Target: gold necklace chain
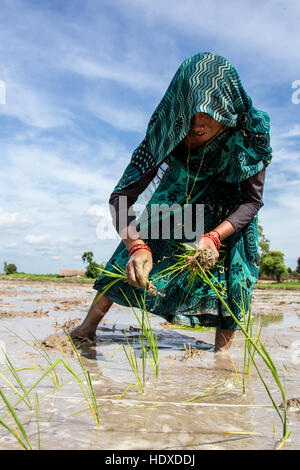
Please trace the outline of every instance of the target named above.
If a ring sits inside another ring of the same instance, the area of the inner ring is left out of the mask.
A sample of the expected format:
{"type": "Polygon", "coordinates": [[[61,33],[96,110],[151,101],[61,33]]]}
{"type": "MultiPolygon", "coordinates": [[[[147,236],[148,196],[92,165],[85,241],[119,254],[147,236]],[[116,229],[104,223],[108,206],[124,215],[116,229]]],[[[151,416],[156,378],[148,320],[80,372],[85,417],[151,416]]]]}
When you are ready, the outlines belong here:
{"type": "Polygon", "coordinates": [[[223,131],[225,126],[213,137],[213,138],[206,142],[206,143],[203,150],[201,159],[200,164],[195,177],[194,180],[190,193],[188,195],[189,175],[189,170],[190,150],[190,146],[188,147],[187,164],[187,171],[186,192],[186,204],[190,204],[189,203],[191,199],[194,188],[201,169],[205,154],[207,146],[210,143],[223,131]]]}

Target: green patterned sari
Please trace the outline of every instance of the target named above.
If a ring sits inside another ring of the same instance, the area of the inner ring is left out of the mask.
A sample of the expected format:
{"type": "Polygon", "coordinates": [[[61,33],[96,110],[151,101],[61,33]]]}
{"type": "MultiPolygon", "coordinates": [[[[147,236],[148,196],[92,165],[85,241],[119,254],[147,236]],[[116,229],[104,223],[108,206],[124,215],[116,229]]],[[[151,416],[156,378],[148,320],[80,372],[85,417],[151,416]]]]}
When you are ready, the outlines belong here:
{"type": "MultiPolygon", "coordinates": [[[[168,165],[159,184],[147,205],[148,214],[155,204],[179,204],[183,211],[187,200],[187,184],[190,196],[189,205],[204,204],[204,232],[212,230],[228,216],[241,201],[240,182],[262,170],[271,160],[271,150],[269,142],[269,118],[267,114],[254,108],[250,98],[245,91],[235,70],[227,60],[220,56],[208,52],[195,55],[185,61],[177,71],[165,95],[155,111],[149,123],[145,139],[133,154],[131,160],[115,190],[122,189],[137,181],[154,167],[164,162],[168,165]],[[207,144],[204,157],[202,147],[192,150],[188,160],[185,152],[178,152],[179,144],[189,131],[190,120],[196,112],[204,112],[230,128],[207,144]],[[199,162],[203,158],[200,172],[199,162]]],[[[162,278],[155,284],[160,294],[156,296],[146,293],[145,302],[149,311],[162,317],[168,321],[188,325],[214,326],[223,329],[236,329],[236,323],[219,300],[215,291],[196,277],[191,290],[188,272],[183,271],[175,276],[171,274],[162,278]]],[[[254,285],[258,277],[259,266],[257,220],[257,214],[248,225],[222,242],[221,262],[210,270],[212,274],[226,290],[228,304],[237,319],[241,319],[240,305],[248,310],[254,285]]],[[[159,272],[175,264],[183,242],[192,243],[195,239],[178,238],[171,212],[170,235],[168,239],[151,237],[143,237],[152,250],[153,258],[153,268],[150,274],[150,279],[157,277],[159,272]]],[[[119,281],[104,294],[117,304],[128,305],[125,295],[132,305],[137,308],[136,293],[139,299],[144,290],[130,286],[127,282],[119,281]]],[[[114,272],[116,265],[124,269],[129,259],[127,248],[122,241],[106,265],[106,270],[114,272]]],[[[94,288],[101,293],[111,280],[108,276],[102,275],[95,281],[94,288]]],[[[145,232],[142,220],[137,228],[145,232]]],[[[146,223],[151,227],[151,216],[146,223]]]]}

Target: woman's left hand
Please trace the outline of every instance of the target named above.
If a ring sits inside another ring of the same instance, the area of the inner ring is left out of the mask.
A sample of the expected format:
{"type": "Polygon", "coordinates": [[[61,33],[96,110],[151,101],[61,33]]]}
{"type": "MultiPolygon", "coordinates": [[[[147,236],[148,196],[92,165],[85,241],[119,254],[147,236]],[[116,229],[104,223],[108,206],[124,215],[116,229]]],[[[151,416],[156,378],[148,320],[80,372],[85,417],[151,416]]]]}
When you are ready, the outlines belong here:
{"type": "Polygon", "coordinates": [[[216,257],[218,258],[219,256],[219,251],[218,251],[214,242],[211,238],[207,237],[201,237],[197,242],[197,248],[208,248],[215,252],[216,257]]]}

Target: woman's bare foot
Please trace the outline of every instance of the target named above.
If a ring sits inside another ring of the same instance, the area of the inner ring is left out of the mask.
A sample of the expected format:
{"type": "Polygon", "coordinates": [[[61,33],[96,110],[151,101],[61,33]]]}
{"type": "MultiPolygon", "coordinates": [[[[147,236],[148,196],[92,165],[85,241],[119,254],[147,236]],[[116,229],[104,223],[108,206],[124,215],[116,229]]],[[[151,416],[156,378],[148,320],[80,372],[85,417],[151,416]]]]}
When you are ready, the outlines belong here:
{"type": "Polygon", "coordinates": [[[216,330],[215,341],[215,353],[227,354],[229,351],[235,332],[235,330],[222,330],[217,328],[216,330]]]}
{"type": "Polygon", "coordinates": [[[110,299],[98,293],[95,297],[89,310],[87,315],[82,324],[77,327],[70,332],[71,338],[78,343],[82,343],[87,342],[95,344],[96,342],[96,330],[99,323],[107,312],[113,303],[110,299]]]}
{"type": "Polygon", "coordinates": [[[82,324],[75,328],[70,332],[70,335],[73,341],[77,342],[75,343],[81,342],[79,343],[87,342],[95,344],[96,342],[96,326],[94,327],[86,325],[83,322],[82,324]]]}

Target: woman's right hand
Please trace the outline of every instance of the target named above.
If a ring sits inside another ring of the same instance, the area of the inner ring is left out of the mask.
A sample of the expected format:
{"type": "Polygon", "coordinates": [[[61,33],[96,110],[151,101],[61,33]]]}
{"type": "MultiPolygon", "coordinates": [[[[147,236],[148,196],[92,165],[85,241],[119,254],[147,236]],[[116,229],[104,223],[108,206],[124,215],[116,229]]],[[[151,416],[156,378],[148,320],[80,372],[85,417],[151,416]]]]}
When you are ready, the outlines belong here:
{"type": "Polygon", "coordinates": [[[153,266],[152,255],[150,251],[146,249],[139,249],[132,254],[126,267],[127,280],[130,285],[141,288],[145,288],[147,286],[148,276],[153,266]]]}

